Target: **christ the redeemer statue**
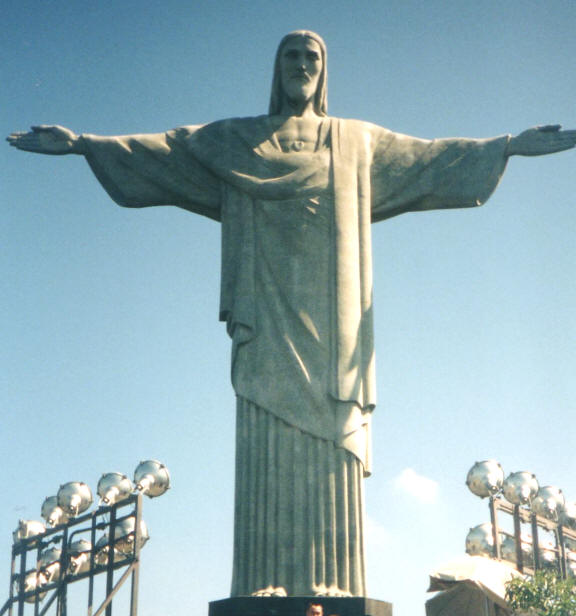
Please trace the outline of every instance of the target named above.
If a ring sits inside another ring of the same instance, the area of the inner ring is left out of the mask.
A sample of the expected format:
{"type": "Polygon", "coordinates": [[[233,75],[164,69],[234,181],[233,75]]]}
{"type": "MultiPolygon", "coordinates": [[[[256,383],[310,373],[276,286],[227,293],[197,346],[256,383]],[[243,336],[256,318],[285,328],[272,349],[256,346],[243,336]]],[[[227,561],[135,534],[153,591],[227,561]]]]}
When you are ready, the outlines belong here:
{"type": "Polygon", "coordinates": [[[27,133],[13,133],[8,141],[19,149],[47,154],[79,154],[85,156],[98,180],[117,203],[130,208],[172,204],[222,223],[222,267],[220,315],[232,340],[232,382],[237,398],[237,443],[232,596],[285,591],[290,595],[365,596],[363,478],[370,473],[370,420],[375,405],[370,224],[405,212],[478,206],[485,202],[497,185],[510,155],[545,155],[576,146],[576,133],[551,126],[530,129],[513,138],[424,140],[398,134],[366,122],[327,117],[325,45],[320,36],[301,30],[282,39],[276,56],[269,114],[180,128],[160,134],[107,137],[79,135],[59,126],[37,126],[27,133]]]}

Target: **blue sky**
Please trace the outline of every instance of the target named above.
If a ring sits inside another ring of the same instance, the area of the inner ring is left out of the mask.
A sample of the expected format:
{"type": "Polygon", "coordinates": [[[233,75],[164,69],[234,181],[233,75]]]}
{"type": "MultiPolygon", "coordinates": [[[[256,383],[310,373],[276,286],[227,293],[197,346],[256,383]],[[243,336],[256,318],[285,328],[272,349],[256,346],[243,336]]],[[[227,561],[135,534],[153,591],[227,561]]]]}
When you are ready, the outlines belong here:
{"type": "MultiPolygon", "coordinates": [[[[141,458],[159,458],[172,470],[173,490],[144,507],[151,538],[143,553],[140,613],[207,613],[207,602],[228,596],[231,570],[234,422],[234,398],[229,382],[229,340],[217,319],[220,265],[218,223],[169,207],[126,211],[110,201],[80,157],[41,157],[5,148],[1,149],[0,319],[2,323],[0,451],[5,464],[0,523],[0,549],[8,588],[11,534],[20,518],[38,519],[41,502],[65,481],[82,480],[95,487],[101,473],[116,470],[131,473],[141,458]]],[[[488,519],[487,506],[468,492],[463,480],[474,461],[494,457],[509,471],[534,471],[542,485],[558,484],[570,499],[576,499],[573,416],[576,405],[575,172],[576,152],[540,158],[513,158],[497,191],[484,207],[471,210],[409,214],[374,226],[375,309],[379,403],[374,419],[375,473],[367,483],[369,595],[393,602],[396,616],[424,614],[428,571],[462,552],[467,529],[488,519]]],[[[284,33],[300,27],[319,31],[329,46],[329,114],[364,119],[416,137],[490,137],[550,122],[576,128],[575,5],[572,1],[469,1],[337,2],[217,1],[207,5],[180,0],[104,2],[9,0],[4,7],[2,116],[3,134],[39,123],[60,123],[78,132],[105,134],[158,132],[175,126],[266,113],[275,47],[284,33]]]]}

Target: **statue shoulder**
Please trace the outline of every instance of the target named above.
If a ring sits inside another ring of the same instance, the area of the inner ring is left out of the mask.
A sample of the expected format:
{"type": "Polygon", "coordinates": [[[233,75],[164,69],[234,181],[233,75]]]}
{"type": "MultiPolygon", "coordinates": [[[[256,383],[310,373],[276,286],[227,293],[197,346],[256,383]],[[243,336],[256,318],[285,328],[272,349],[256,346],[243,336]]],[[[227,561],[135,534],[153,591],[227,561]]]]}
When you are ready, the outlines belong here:
{"type": "Polygon", "coordinates": [[[238,130],[249,130],[253,128],[262,126],[267,123],[268,117],[267,115],[251,117],[239,117],[222,119],[202,124],[187,125],[179,126],[166,132],[176,138],[186,138],[194,134],[200,130],[214,133],[223,131],[238,130]]]}
{"type": "Polygon", "coordinates": [[[347,128],[346,130],[357,133],[362,134],[378,135],[393,134],[393,132],[386,128],[370,122],[356,119],[330,117],[331,121],[340,123],[347,128]]]}
{"type": "Polygon", "coordinates": [[[260,129],[269,126],[269,115],[259,115],[261,116],[243,117],[236,117],[219,120],[207,124],[202,128],[218,131],[232,131],[243,132],[260,129]]]}
{"type": "Polygon", "coordinates": [[[386,146],[397,134],[388,129],[370,122],[355,119],[331,118],[332,122],[339,124],[339,133],[346,134],[348,139],[352,142],[357,143],[358,147],[376,150],[386,146]]]}

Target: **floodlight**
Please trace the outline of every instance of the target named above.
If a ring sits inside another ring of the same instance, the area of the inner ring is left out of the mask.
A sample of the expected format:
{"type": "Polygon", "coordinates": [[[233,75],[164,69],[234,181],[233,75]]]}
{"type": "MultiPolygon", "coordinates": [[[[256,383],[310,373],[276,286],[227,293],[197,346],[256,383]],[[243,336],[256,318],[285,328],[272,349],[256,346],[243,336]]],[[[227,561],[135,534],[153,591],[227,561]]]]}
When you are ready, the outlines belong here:
{"type": "Polygon", "coordinates": [[[547,542],[539,544],[539,548],[538,553],[539,554],[540,566],[547,569],[557,569],[559,562],[557,552],[554,547],[554,543],[548,540],[547,542]]]}
{"type": "MultiPolygon", "coordinates": [[[[110,549],[109,542],[109,537],[106,535],[102,535],[96,543],[95,547],[96,553],[95,558],[95,562],[100,565],[107,565],[109,561],[109,553],[110,549]]],[[[120,557],[118,551],[114,549],[114,557],[115,561],[119,561],[126,557],[120,557]]]]}
{"type": "Polygon", "coordinates": [[[565,503],[564,508],[560,516],[560,520],[562,525],[567,527],[573,530],[576,530],[576,501],[569,501],[565,503]]]}
{"type": "MultiPolygon", "coordinates": [[[[20,592],[25,593],[33,591],[42,587],[47,583],[46,577],[41,573],[35,570],[30,570],[25,575],[22,585],[18,585],[16,592],[20,592]]],[[[46,595],[46,591],[37,594],[25,598],[25,603],[36,603],[36,595],[39,601],[42,601],[46,595]]]]}
{"type": "Polygon", "coordinates": [[[56,526],[67,523],[69,521],[69,517],[58,504],[57,496],[50,496],[45,499],[41,509],[41,514],[50,526],[56,526]]]}
{"type": "Polygon", "coordinates": [[[129,478],[123,474],[115,472],[103,474],[98,483],[97,492],[100,497],[102,502],[106,505],[112,505],[128,498],[133,490],[133,485],[129,478]]]}
{"type": "Polygon", "coordinates": [[[534,474],[526,471],[511,473],[505,480],[503,484],[503,495],[509,502],[515,505],[525,505],[530,503],[538,491],[538,483],[534,474]]]}
{"type": "MultiPolygon", "coordinates": [[[[131,517],[124,519],[115,526],[114,540],[114,545],[117,550],[125,554],[131,554],[134,548],[135,534],[135,517],[131,515],[131,517]]],[[[140,543],[139,547],[142,548],[149,538],[148,530],[145,523],[142,519],[140,522],[140,543]]]]}
{"type": "MultiPolygon", "coordinates": [[[[95,547],[96,553],[95,558],[95,562],[100,565],[107,565],[109,561],[110,552],[109,539],[109,535],[102,535],[96,543],[95,547]]],[[[114,560],[117,563],[127,559],[128,555],[120,552],[116,547],[113,548],[114,560]]]]}
{"type": "Polygon", "coordinates": [[[471,492],[482,498],[494,495],[501,490],[504,479],[504,472],[500,464],[493,460],[485,460],[487,461],[476,462],[467,475],[466,483],[471,492]]]}
{"type": "Polygon", "coordinates": [[[69,482],[61,486],[57,494],[57,500],[58,504],[69,517],[75,517],[89,508],[93,501],[92,493],[88,485],[82,482],[69,482]]]}
{"type": "Polygon", "coordinates": [[[68,547],[70,558],[69,571],[73,574],[79,574],[88,571],[90,567],[90,555],[92,550],[92,546],[91,542],[85,539],[81,539],[69,543],[68,547]]]}
{"type": "MultiPolygon", "coordinates": [[[[517,559],[516,546],[516,538],[510,535],[505,535],[501,542],[501,554],[503,559],[516,564],[517,559]]],[[[532,537],[523,533],[521,536],[521,541],[522,559],[523,563],[532,562],[533,556],[532,541],[532,537]]]]}
{"type": "Polygon", "coordinates": [[[134,481],[138,490],[151,498],[159,496],[165,493],[170,488],[170,477],[166,466],[155,460],[141,461],[135,470],[134,477],[134,481]]]}
{"type": "MultiPolygon", "coordinates": [[[[24,520],[20,519],[18,527],[13,533],[13,540],[15,544],[22,540],[44,534],[46,531],[46,527],[42,522],[33,520],[24,520]]],[[[34,545],[38,542],[31,542],[31,545],[34,545]]]]}
{"type": "MultiPolygon", "coordinates": [[[[544,542],[540,541],[538,547],[540,566],[544,568],[553,568],[557,567],[557,554],[553,543],[549,541],[544,542]]],[[[516,550],[516,538],[507,534],[502,541],[501,546],[502,559],[515,563],[517,559],[516,550]]],[[[522,560],[524,564],[533,563],[533,545],[532,536],[522,533],[521,538],[522,560]]]]}
{"type": "MultiPolygon", "coordinates": [[[[135,517],[131,516],[117,523],[114,528],[114,558],[117,563],[124,560],[133,553],[134,549],[135,532],[135,517]]],[[[103,565],[107,564],[109,560],[110,540],[109,533],[100,537],[96,544],[96,563],[103,565]]],[[[139,547],[142,548],[149,538],[148,531],[145,522],[141,519],[140,528],[140,543],[139,547]]]]}
{"type": "Polygon", "coordinates": [[[57,581],[60,576],[60,567],[61,549],[54,547],[50,547],[41,552],[38,562],[38,569],[45,577],[48,582],[57,581]]]}
{"type": "Polygon", "coordinates": [[[536,497],[532,500],[531,507],[536,514],[551,520],[558,520],[559,516],[564,509],[565,499],[561,489],[554,486],[545,486],[539,488],[536,497]]]}
{"type": "Polygon", "coordinates": [[[471,528],[466,538],[466,551],[469,555],[492,556],[493,554],[494,543],[492,525],[491,523],[484,523],[472,528],[471,528]]]}

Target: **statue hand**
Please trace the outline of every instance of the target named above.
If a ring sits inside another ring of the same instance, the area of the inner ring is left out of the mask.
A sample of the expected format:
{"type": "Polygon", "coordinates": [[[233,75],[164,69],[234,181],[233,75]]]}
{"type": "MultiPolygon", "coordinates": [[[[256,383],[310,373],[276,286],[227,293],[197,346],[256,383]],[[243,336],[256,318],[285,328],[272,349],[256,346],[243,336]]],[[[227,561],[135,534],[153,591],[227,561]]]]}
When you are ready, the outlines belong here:
{"type": "Polygon", "coordinates": [[[508,146],[507,155],[537,156],[548,154],[574,148],[576,144],[576,130],[561,130],[561,125],[546,125],[528,129],[524,131],[517,136],[512,138],[508,146]]]}
{"type": "Polygon", "coordinates": [[[52,155],[61,155],[74,153],[79,154],[83,153],[79,136],[67,128],[55,125],[42,125],[40,126],[33,126],[31,132],[19,132],[13,133],[7,137],[7,141],[13,146],[21,150],[52,155]]]}

